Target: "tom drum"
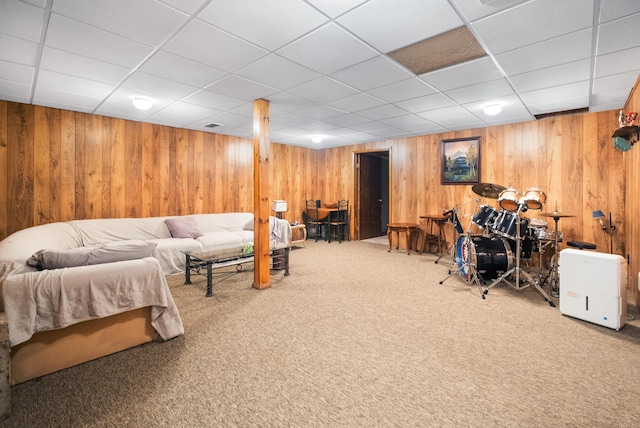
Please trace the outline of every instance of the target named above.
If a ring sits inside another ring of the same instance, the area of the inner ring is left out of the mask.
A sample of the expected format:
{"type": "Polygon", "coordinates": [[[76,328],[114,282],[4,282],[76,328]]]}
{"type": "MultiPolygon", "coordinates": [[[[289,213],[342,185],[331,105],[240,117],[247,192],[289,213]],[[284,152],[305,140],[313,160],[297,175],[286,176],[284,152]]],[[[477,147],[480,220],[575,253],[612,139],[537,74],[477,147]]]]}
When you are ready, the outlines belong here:
{"type": "Polygon", "coordinates": [[[520,228],[518,233],[517,222],[516,224],[517,218],[516,214],[504,211],[497,217],[493,231],[495,233],[501,236],[509,238],[516,239],[519,233],[520,238],[526,235],[529,222],[528,218],[520,217],[520,228]]]}
{"type": "Polygon", "coordinates": [[[500,213],[492,207],[484,204],[480,206],[479,212],[478,212],[471,221],[481,229],[489,228],[489,229],[493,226],[495,219],[500,213]]]}
{"type": "Polygon", "coordinates": [[[498,202],[501,208],[510,211],[516,211],[518,208],[519,198],[519,192],[512,188],[509,188],[502,191],[499,195],[498,202]]]}
{"type": "Polygon", "coordinates": [[[546,202],[546,194],[542,190],[535,188],[529,188],[525,193],[522,199],[527,208],[534,210],[540,210],[546,202]]]}

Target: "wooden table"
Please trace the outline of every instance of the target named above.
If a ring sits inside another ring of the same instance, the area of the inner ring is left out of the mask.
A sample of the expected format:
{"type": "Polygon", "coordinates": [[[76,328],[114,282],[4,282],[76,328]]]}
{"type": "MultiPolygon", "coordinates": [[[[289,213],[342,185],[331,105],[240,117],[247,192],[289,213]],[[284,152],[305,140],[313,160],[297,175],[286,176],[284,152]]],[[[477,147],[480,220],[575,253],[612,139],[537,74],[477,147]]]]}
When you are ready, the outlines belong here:
{"type": "MultiPolygon", "coordinates": [[[[396,249],[400,248],[399,247],[399,239],[400,233],[405,233],[406,240],[407,244],[407,255],[410,255],[411,239],[412,234],[418,230],[419,225],[414,223],[404,223],[401,222],[397,223],[387,223],[387,234],[389,242],[389,248],[388,252],[391,252],[392,246],[392,233],[396,232],[398,239],[396,249]]],[[[421,254],[421,250],[419,248],[417,253],[421,254]]]]}
{"type": "Polygon", "coordinates": [[[419,243],[418,242],[418,247],[423,253],[425,250],[425,246],[430,243],[438,243],[438,252],[442,252],[442,247],[446,248],[447,246],[444,230],[444,226],[448,218],[448,217],[441,214],[420,215],[421,221],[424,221],[424,230],[419,243]],[[433,228],[434,223],[438,226],[437,234],[433,232],[433,228]]]}

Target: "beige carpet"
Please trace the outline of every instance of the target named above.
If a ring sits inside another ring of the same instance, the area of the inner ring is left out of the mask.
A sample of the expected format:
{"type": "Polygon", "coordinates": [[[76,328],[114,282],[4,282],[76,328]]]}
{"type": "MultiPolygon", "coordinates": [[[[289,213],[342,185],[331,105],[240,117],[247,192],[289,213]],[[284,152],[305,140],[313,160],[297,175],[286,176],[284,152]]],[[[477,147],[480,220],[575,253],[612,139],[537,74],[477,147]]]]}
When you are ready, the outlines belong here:
{"type": "Polygon", "coordinates": [[[13,415],[0,422],[1,427],[152,426],[191,427],[423,427],[427,426],[512,427],[639,427],[638,399],[640,395],[640,323],[637,315],[619,332],[561,315],[558,308],[551,308],[533,288],[518,291],[503,285],[493,288],[484,301],[478,289],[455,276],[440,284],[447,275],[447,266],[434,263],[436,256],[388,252],[385,246],[356,242],[328,243],[311,241],[291,253],[291,277],[274,271],[272,288],[259,291],[251,288],[252,272],[243,273],[214,286],[215,297],[206,298],[204,281],[185,287],[180,276],[170,277],[171,288],[185,323],[186,335],[165,343],[151,343],[18,385],[12,388],[13,415]]]}

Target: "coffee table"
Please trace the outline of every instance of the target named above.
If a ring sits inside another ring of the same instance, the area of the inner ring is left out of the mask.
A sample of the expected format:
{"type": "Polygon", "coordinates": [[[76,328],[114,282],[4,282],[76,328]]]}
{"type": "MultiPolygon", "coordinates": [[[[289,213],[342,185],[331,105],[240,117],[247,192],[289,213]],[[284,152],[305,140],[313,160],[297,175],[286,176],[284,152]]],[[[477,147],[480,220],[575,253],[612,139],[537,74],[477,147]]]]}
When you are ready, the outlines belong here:
{"type": "MultiPolygon", "coordinates": [[[[243,247],[239,247],[230,249],[207,251],[182,251],[185,256],[185,284],[191,284],[191,274],[206,276],[207,280],[207,284],[206,297],[213,297],[213,278],[214,270],[235,265],[235,272],[225,272],[229,275],[243,271],[246,264],[253,264],[254,258],[253,247],[248,251],[243,251],[243,247]],[[201,272],[204,268],[205,272],[201,272]]],[[[289,276],[289,255],[290,247],[271,249],[270,254],[272,265],[278,264],[280,265],[284,264],[285,276],[289,276]]]]}

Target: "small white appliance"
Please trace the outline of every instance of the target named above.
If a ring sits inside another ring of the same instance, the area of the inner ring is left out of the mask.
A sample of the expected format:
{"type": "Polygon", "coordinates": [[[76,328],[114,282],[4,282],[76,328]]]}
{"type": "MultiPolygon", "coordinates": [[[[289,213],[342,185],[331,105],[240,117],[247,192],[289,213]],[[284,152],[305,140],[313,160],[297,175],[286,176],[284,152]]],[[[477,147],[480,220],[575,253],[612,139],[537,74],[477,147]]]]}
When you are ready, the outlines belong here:
{"type": "Polygon", "coordinates": [[[562,314],[618,330],[625,324],[627,315],[627,263],[623,256],[596,252],[571,249],[565,249],[560,252],[559,263],[559,276],[560,280],[559,291],[559,307],[562,314]]]}

